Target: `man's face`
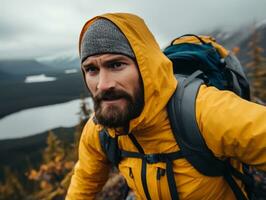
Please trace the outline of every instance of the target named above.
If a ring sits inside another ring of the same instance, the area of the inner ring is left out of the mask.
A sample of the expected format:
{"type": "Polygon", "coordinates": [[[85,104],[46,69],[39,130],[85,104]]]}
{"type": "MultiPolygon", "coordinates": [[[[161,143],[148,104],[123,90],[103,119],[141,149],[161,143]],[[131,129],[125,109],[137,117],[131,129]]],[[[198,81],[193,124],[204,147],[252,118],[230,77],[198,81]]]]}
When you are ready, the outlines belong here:
{"type": "Polygon", "coordinates": [[[132,119],[140,115],[144,105],[144,95],[142,82],[138,68],[134,60],[129,57],[119,54],[100,54],[102,55],[89,56],[82,64],[82,69],[84,73],[87,86],[91,92],[94,102],[95,115],[99,123],[105,126],[113,128],[122,127],[126,125],[132,119]]]}

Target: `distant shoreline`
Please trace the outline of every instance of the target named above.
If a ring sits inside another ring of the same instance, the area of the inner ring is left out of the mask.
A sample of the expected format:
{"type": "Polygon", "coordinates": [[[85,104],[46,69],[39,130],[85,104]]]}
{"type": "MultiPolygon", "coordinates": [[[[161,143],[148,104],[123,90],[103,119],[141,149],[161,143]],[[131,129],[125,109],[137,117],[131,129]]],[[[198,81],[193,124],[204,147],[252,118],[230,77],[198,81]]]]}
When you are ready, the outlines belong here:
{"type": "Polygon", "coordinates": [[[86,89],[82,80],[82,76],[78,73],[73,74],[56,74],[57,80],[50,82],[30,83],[28,84],[21,80],[16,80],[0,81],[0,89],[1,93],[0,104],[0,119],[8,115],[22,110],[41,106],[57,104],[58,103],[62,103],[80,98],[81,96],[88,97],[89,95],[86,89]]]}
{"type": "MultiPolygon", "coordinates": [[[[50,105],[40,106],[22,110],[19,112],[14,113],[0,119],[0,129],[1,131],[0,140],[16,138],[21,138],[34,135],[50,130],[60,127],[66,128],[76,126],[79,122],[82,112],[83,101],[79,98],[73,100],[62,103],[58,103],[50,105]]],[[[88,110],[91,110],[93,106],[92,99],[89,97],[84,99],[84,101],[88,110]]]]}

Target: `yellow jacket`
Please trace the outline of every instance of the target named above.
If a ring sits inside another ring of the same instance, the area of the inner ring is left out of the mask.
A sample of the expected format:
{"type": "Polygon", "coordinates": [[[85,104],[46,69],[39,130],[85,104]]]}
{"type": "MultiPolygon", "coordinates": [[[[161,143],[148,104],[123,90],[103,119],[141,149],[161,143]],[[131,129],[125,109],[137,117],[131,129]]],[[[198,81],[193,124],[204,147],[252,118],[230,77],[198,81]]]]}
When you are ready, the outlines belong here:
{"type": "MultiPolygon", "coordinates": [[[[107,18],[117,25],[126,36],[135,54],[144,85],[145,106],[139,117],[130,121],[129,131],[134,135],[146,154],[159,153],[167,153],[179,150],[170,127],[166,109],[166,105],[177,86],[177,81],[173,75],[171,62],[164,56],[155,40],[142,19],[134,15],[128,14],[106,14],[92,19],[86,23],[81,33],[80,39],[92,22],[99,17],[107,18]]],[[[213,87],[201,86],[196,102],[196,117],[198,125],[209,148],[220,158],[229,157],[257,167],[262,170],[266,170],[266,108],[262,106],[243,100],[231,92],[227,91],[220,91],[213,87]]],[[[102,150],[99,139],[99,132],[102,128],[90,119],[84,128],[80,142],[79,159],[75,167],[66,200],[94,199],[105,183],[108,177],[109,165],[106,157],[102,150]]],[[[173,161],[176,185],[180,199],[191,199],[230,200],[235,198],[230,188],[222,177],[207,177],[197,172],[184,158],[173,161]]],[[[138,199],[145,199],[145,195],[141,181],[141,159],[131,158],[124,158],[119,165],[119,170],[126,179],[128,184],[134,191],[138,199]]],[[[163,176],[157,181],[156,176],[158,168],[166,168],[165,163],[147,164],[147,183],[151,199],[171,199],[168,186],[167,177],[163,176]]],[[[119,147],[124,150],[138,152],[127,135],[119,137],[119,147]]],[[[115,131],[110,129],[108,133],[114,137],[115,131]]],[[[236,161],[235,167],[241,165],[236,161]]]]}

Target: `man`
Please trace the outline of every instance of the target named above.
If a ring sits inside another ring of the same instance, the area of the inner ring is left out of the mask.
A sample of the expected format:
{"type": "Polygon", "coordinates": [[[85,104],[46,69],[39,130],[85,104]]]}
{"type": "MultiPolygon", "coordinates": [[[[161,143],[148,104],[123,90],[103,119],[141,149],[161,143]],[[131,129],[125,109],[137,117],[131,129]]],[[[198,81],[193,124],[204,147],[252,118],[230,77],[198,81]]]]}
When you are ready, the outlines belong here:
{"type": "MultiPolygon", "coordinates": [[[[172,63],[164,55],[142,19],[132,14],[119,14],[107,14],[93,18],[85,24],[80,36],[80,53],[83,73],[86,84],[94,100],[95,113],[87,123],[83,131],[80,143],[79,158],[74,171],[67,197],[68,200],[81,199],[94,199],[107,180],[110,165],[100,144],[99,133],[104,127],[112,137],[119,135],[118,142],[120,149],[137,153],[138,149],[132,142],[132,136],[137,141],[145,154],[176,152],[179,148],[174,138],[170,125],[166,109],[166,105],[178,85],[172,71],[172,63]]],[[[239,161],[252,165],[261,170],[266,170],[266,127],[265,123],[266,115],[265,107],[243,100],[231,92],[227,91],[220,91],[216,88],[203,85],[200,89],[196,102],[196,117],[199,128],[202,133],[207,145],[217,157],[222,158],[228,157],[238,160],[233,166],[239,168],[239,161]]],[[[234,193],[222,177],[206,177],[198,172],[184,159],[178,159],[173,161],[174,178],[177,188],[179,199],[235,199],[234,193]]],[[[146,180],[141,174],[142,160],[135,158],[124,158],[119,164],[119,170],[126,180],[130,188],[135,192],[137,199],[171,199],[169,188],[169,183],[165,174],[166,164],[162,162],[146,165],[146,180]],[[143,181],[146,181],[147,189],[143,188],[143,181]]]]}

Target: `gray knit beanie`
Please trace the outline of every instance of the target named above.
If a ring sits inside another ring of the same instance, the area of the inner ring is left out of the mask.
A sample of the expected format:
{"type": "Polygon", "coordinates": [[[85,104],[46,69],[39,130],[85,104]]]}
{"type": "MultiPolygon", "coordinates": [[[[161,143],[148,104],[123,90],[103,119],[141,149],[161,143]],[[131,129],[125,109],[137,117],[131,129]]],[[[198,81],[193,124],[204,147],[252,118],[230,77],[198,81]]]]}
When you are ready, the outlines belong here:
{"type": "Polygon", "coordinates": [[[101,19],[96,20],[88,29],[85,33],[82,39],[81,46],[81,60],[82,62],[87,58],[90,56],[99,54],[108,53],[113,53],[122,54],[128,56],[132,58],[136,58],[127,39],[117,26],[110,21],[106,19],[101,18],[101,19]]]}

